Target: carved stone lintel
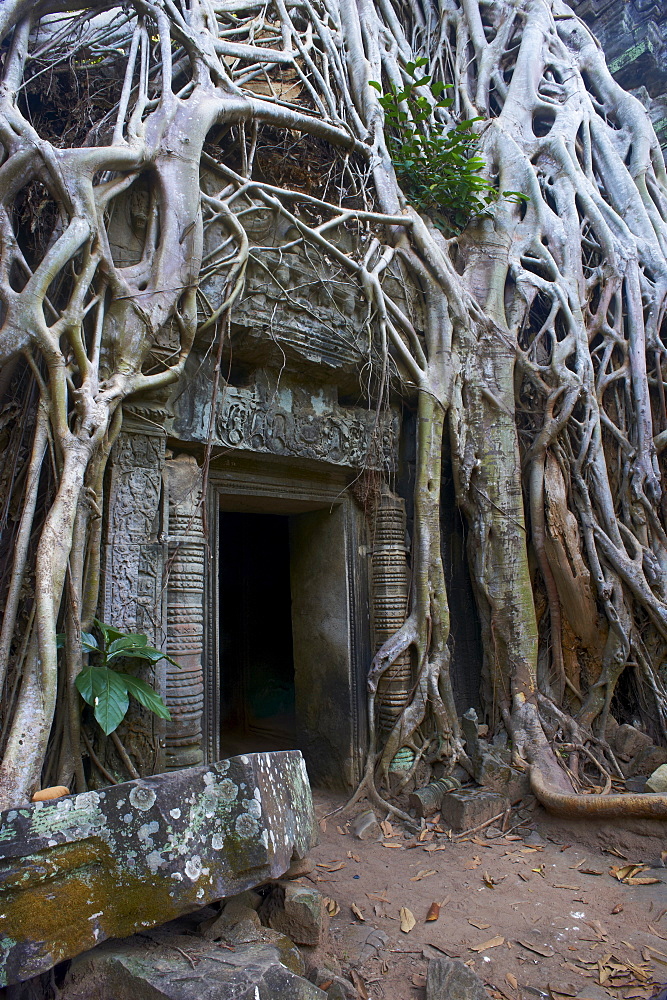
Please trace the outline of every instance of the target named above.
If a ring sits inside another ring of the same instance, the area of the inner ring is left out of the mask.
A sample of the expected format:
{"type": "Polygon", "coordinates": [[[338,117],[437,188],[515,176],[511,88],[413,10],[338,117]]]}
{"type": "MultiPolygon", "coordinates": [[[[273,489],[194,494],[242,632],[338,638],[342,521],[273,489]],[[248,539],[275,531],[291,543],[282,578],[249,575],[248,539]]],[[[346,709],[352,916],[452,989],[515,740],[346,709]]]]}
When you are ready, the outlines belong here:
{"type": "MultiPolygon", "coordinates": [[[[309,459],[352,468],[378,468],[394,465],[399,424],[393,410],[377,414],[374,409],[339,405],[334,387],[326,386],[311,388],[266,371],[257,374],[254,385],[240,388],[228,385],[221,388],[216,410],[213,433],[213,441],[227,449],[309,459]]],[[[174,404],[173,434],[184,439],[206,442],[209,432],[211,399],[200,394],[203,380],[191,379],[174,404]]]]}
{"type": "Polygon", "coordinates": [[[203,759],[202,745],[203,683],[202,661],[204,634],[203,630],[206,547],[203,533],[200,500],[201,472],[193,456],[181,455],[166,462],[165,472],[169,501],[168,581],[167,588],[167,651],[180,666],[167,665],[166,702],[172,717],[166,728],[166,769],[173,770],[200,763],[203,759]]]}

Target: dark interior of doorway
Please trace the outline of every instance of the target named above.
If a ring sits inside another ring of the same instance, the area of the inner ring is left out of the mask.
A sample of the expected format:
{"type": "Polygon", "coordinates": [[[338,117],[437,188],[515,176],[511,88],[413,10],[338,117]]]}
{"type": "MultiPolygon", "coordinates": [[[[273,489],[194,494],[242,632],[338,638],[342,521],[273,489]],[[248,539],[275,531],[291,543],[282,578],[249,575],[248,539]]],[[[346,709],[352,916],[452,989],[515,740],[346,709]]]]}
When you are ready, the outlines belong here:
{"type": "Polygon", "coordinates": [[[295,692],[290,580],[289,517],[267,513],[222,512],[220,516],[219,647],[221,706],[221,751],[223,757],[234,754],[296,748],[295,692]]]}

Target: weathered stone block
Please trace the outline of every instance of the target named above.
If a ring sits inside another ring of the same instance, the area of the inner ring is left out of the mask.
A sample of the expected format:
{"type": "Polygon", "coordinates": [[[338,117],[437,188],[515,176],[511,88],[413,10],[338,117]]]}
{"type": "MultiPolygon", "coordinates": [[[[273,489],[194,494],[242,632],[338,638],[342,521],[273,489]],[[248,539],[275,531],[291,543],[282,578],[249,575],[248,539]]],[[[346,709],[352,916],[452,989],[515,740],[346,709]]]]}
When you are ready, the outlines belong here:
{"type": "Polygon", "coordinates": [[[354,836],[361,840],[373,840],[379,838],[381,831],[379,824],[373,810],[369,809],[359,814],[354,820],[351,827],[354,836]]]}
{"type": "Polygon", "coordinates": [[[214,900],[233,895],[285,873],[294,857],[302,857],[317,842],[311,794],[302,756],[297,750],[239,756],[208,766],[191,768],[46,802],[40,802],[0,814],[0,985],[26,980],[110,937],[124,937],[135,931],[163,923],[214,900]]]}
{"type": "Polygon", "coordinates": [[[651,774],[646,783],[646,791],[661,794],[667,793],[667,764],[664,764],[659,767],[651,774]]]}
{"type": "Polygon", "coordinates": [[[426,990],[426,1000],[488,1000],[489,996],[478,976],[460,960],[430,959],[428,967],[426,990]]]}
{"type": "Polygon", "coordinates": [[[309,976],[310,980],[321,989],[326,991],[328,1000],[358,1000],[359,995],[357,990],[352,983],[325,967],[317,967],[309,976]]]}
{"type": "Polygon", "coordinates": [[[623,724],[618,727],[613,736],[613,746],[617,754],[628,759],[633,757],[638,754],[640,750],[652,745],[652,738],[629,724],[623,724]]]}
{"type": "Polygon", "coordinates": [[[461,789],[447,793],[443,798],[441,806],[441,822],[443,826],[448,827],[457,832],[474,828],[490,820],[505,810],[509,805],[508,799],[499,794],[481,789],[461,789]]]}
{"type": "Polygon", "coordinates": [[[234,898],[227,905],[220,915],[200,928],[200,932],[205,939],[212,941],[222,938],[228,929],[243,922],[249,923],[252,927],[259,929],[262,925],[257,910],[234,898]]]}
{"type": "Polygon", "coordinates": [[[273,911],[269,918],[269,926],[281,932],[297,943],[314,947],[322,943],[328,929],[328,912],[325,906],[323,897],[317,890],[291,882],[284,882],[284,900],[283,907],[273,911]]]}
{"type": "Polygon", "coordinates": [[[115,1000],[325,1000],[326,994],[295,971],[290,946],[259,942],[236,946],[232,952],[191,937],[164,935],[164,943],[134,937],[122,942],[108,943],[78,959],[73,963],[60,994],[61,1000],[115,1000]]]}
{"type": "Polygon", "coordinates": [[[626,770],[627,777],[633,777],[639,775],[650,775],[660,766],[667,763],[667,748],[652,745],[644,748],[633,758],[626,770]]]}

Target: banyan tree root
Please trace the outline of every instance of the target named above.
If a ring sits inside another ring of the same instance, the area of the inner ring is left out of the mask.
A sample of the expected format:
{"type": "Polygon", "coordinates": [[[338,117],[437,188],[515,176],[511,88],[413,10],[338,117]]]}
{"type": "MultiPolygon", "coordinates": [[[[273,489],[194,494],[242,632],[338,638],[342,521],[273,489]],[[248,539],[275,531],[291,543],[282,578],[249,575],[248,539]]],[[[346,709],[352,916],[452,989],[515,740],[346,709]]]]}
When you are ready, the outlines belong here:
{"type": "Polygon", "coordinates": [[[565,818],[647,818],[667,820],[667,795],[651,793],[603,794],[578,795],[560,792],[547,784],[539,768],[530,767],[530,783],[532,791],[540,803],[549,812],[565,818]]]}
{"type": "MultiPolygon", "coordinates": [[[[658,142],[643,106],[616,84],[593,37],[563,0],[269,0],[259,8],[253,0],[87,0],[8,0],[0,6],[0,318],[1,406],[12,403],[27,372],[40,408],[20,479],[17,447],[0,453],[5,512],[17,511],[13,564],[4,579],[9,621],[0,638],[0,670],[12,703],[0,763],[0,806],[21,804],[39,781],[46,754],[58,757],[50,772],[82,782],[74,681],[82,661],[78,636],[94,615],[99,582],[105,467],[126,400],[179,388],[196,336],[220,337],[242,296],[249,266],[281,288],[284,253],[300,252],[319,288],[342,284],[364,308],[366,396],[379,413],[395,389],[417,412],[411,602],[402,629],[377,653],[369,672],[370,747],[363,786],[378,803],[396,753],[406,747],[427,764],[464,760],[451,684],[449,615],[440,523],[442,453],[450,453],[457,504],[467,524],[468,558],[483,642],[482,701],[490,727],[508,729],[517,761],[525,760],[555,794],[571,798],[572,784],[553,751],[554,724],[584,746],[588,733],[602,739],[619,677],[629,668],[648,697],[639,709],[664,727],[667,719],[667,535],[661,503],[667,422],[664,399],[667,351],[667,176],[658,142]],[[432,86],[446,87],[452,106],[433,108],[430,127],[437,130],[474,118],[484,172],[501,197],[460,232],[448,217],[446,204],[420,215],[397,181],[386,141],[384,113],[371,80],[386,92],[409,79],[418,58],[432,81],[420,95],[434,104],[432,86]],[[416,668],[411,698],[382,746],[374,728],[378,679],[408,649],[416,668]],[[254,237],[269,216],[275,224],[270,241],[254,237]],[[56,97],[69,89],[84,96],[74,107],[56,97]],[[55,635],[65,630],[64,663],[58,664],[55,635]]],[[[211,344],[217,390],[223,346],[211,344]]],[[[582,796],[580,809],[594,813],[594,796],[582,796]]],[[[218,392],[214,392],[208,431],[214,431],[218,392]]]]}

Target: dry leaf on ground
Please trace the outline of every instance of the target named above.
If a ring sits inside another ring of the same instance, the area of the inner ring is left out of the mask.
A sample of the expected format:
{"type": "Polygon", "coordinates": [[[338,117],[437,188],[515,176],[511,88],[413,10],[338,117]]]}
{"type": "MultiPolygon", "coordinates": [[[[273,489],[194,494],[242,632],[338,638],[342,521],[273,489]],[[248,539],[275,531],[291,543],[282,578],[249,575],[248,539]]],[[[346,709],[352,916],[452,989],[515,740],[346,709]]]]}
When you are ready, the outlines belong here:
{"type": "Polygon", "coordinates": [[[433,902],[429,908],[426,918],[426,921],[429,922],[435,921],[438,919],[440,912],[440,904],[437,902],[433,902]]]}
{"type": "Polygon", "coordinates": [[[506,878],[507,876],[505,875],[497,877],[491,877],[486,871],[483,876],[483,881],[487,887],[492,888],[492,889],[506,878]]]}
{"type": "Polygon", "coordinates": [[[326,862],[318,863],[316,867],[321,868],[331,873],[338,871],[345,867],[346,867],[346,863],[342,861],[336,861],[332,862],[326,862]]]}
{"type": "Polygon", "coordinates": [[[351,909],[356,918],[361,921],[365,921],[365,918],[362,912],[355,902],[351,904],[351,909]]]}
{"type": "Polygon", "coordinates": [[[471,946],[470,950],[479,953],[486,950],[500,946],[505,943],[505,938],[499,935],[479,945],[471,946]]]}
{"type": "Polygon", "coordinates": [[[511,972],[505,974],[505,978],[507,982],[511,987],[512,989],[517,990],[518,988],[518,982],[515,976],[511,972]]]}
{"type": "Polygon", "coordinates": [[[402,845],[398,843],[391,843],[383,842],[382,845],[383,847],[387,848],[402,849],[402,845]]]}
{"type": "Polygon", "coordinates": [[[482,922],[469,918],[467,922],[478,929],[488,929],[491,925],[487,923],[482,922]]]}
{"type": "Polygon", "coordinates": [[[639,877],[641,873],[649,868],[648,864],[639,863],[622,866],[611,866],[608,873],[624,884],[631,885],[658,884],[662,880],[652,877],[639,877]]]}
{"type": "Polygon", "coordinates": [[[340,907],[338,903],[333,899],[328,897],[324,897],[323,901],[326,908],[330,916],[336,916],[340,911],[340,907]]]}
{"type": "Polygon", "coordinates": [[[414,928],[416,921],[411,911],[405,907],[401,907],[400,912],[400,928],[402,932],[407,934],[414,928]]]}
{"type": "Polygon", "coordinates": [[[361,1000],[369,1000],[369,996],[364,979],[362,977],[355,969],[350,969],[350,975],[354,985],[361,1000]]]}
{"type": "Polygon", "coordinates": [[[517,940],[517,943],[523,947],[543,957],[550,958],[555,954],[554,950],[549,946],[544,946],[530,942],[528,942],[521,940],[517,940]]]}
{"type": "Polygon", "coordinates": [[[422,880],[422,879],[436,874],[436,870],[431,869],[427,870],[420,870],[417,875],[410,878],[410,881],[416,882],[422,880]]]}

